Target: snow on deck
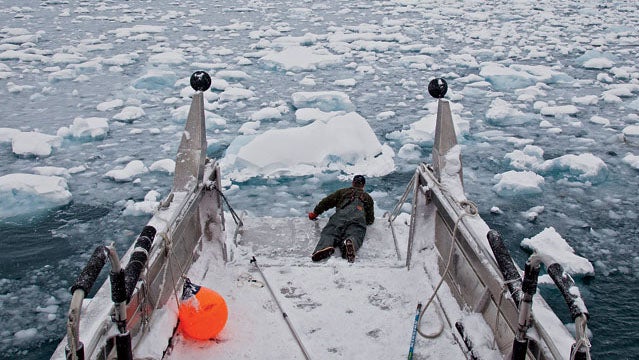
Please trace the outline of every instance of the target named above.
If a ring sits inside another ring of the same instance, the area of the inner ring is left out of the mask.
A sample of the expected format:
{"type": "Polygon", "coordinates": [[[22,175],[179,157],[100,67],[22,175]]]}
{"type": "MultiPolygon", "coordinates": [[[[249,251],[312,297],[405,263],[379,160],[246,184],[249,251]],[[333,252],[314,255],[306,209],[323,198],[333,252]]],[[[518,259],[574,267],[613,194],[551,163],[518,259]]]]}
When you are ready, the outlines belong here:
{"type": "MultiPolygon", "coordinates": [[[[243,359],[273,358],[284,359],[302,359],[303,355],[277,306],[250,258],[254,256],[312,359],[393,359],[406,358],[409,349],[417,302],[426,301],[433,287],[421,266],[409,271],[397,257],[390,228],[386,219],[377,219],[375,225],[369,226],[367,237],[355,263],[350,264],[339,256],[339,250],[327,261],[312,263],[309,257],[326,219],[315,222],[299,218],[249,218],[244,221],[245,225],[234,261],[225,264],[219,255],[220,244],[208,242],[203,245],[202,255],[190,270],[189,277],[193,282],[213,289],[225,298],[229,311],[228,323],[215,341],[196,341],[184,338],[178,332],[173,341],[173,349],[165,359],[222,359],[226,358],[243,359]]],[[[447,329],[438,339],[416,338],[414,359],[465,358],[451,331],[447,329]]],[[[430,332],[439,327],[440,321],[433,307],[424,314],[423,332],[430,332]]],[[[395,227],[399,237],[406,237],[407,226],[395,227]]]]}

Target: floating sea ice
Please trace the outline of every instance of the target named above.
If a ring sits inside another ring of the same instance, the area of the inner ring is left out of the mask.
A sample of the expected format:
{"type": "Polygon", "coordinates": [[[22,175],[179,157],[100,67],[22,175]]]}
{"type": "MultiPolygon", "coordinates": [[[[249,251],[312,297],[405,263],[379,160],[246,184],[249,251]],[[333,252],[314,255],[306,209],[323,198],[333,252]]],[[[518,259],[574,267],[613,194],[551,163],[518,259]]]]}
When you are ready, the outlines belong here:
{"type": "Polygon", "coordinates": [[[296,122],[300,124],[306,124],[317,120],[325,122],[334,117],[341,114],[345,113],[341,111],[337,111],[325,112],[319,109],[315,108],[302,108],[295,111],[296,122]]]}
{"type": "Polygon", "coordinates": [[[560,106],[548,106],[541,108],[540,113],[545,116],[551,116],[556,117],[564,115],[572,115],[576,114],[580,111],[576,106],[572,105],[562,105],[560,106]]]}
{"type": "Polygon", "coordinates": [[[25,329],[17,331],[14,335],[14,340],[16,343],[20,343],[33,342],[37,336],[39,331],[35,328],[27,328],[29,329],[25,329]]]}
{"type": "Polygon", "coordinates": [[[347,94],[339,91],[321,91],[319,92],[297,92],[292,94],[293,105],[298,109],[305,108],[316,108],[324,112],[339,111],[353,111],[355,108],[347,94]]]}
{"type": "Polygon", "coordinates": [[[251,90],[237,87],[227,87],[219,96],[219,100],[223,102],[226,101],[236,101],[250,99],[255,97],[255,93],[251,90]]]}
{"type": "Polygon", "coordinates": [[[72,198],[72,194],[69,192],[67,182],[63,177],[18,173],[0,176],[0,196],[3,204],[0,208],[0,219],[4,219],[28,215],[32,215],[68,204],[72,198]]]}
{"type": "Polygon", "coordinates": [[[582,66],[587,69],[609,69],[613,67],[615,63],[611,60],[607,58],[591,58],[583,63],[582,66]]]}
{"type": "Polygon", "coordinates": [[[116,109],[121,107],[124,105],[124,101],[120,99],[113,99],[115,100],[106,101],[101,103],[97,105],[96,109],[99,111],[107,111],[116,109]]]}
{"type": "Polygon", "coordinates": [[[149,170],[155,172],[165,172],[169,174],[173,174],[175,170],[175,161],[172,159],[164,159],[156,161],[149,166],[149,170]]]}
{"type": "Polygon", "coordinates": [[[599,124],[605,126],[609,126],[610,124],[610,120],[606,118],[597,115],[593,115],[590,119],[591,124],[592,123],[599,124]]]}
{"type": "Polygon", "coordinates": [[[57,135],[63,137],[72,137],[78,139],[99,140],[105,138],[109,130],[108,120],[106,118],[94,117],[87,118],[75,117],[73,124],[69,127],[63,127],[58,130],[57,135]]]}
{"type": "Polygon", "coordinates": [[[133,87],[140,89],[153,90],[170,87],[173,87],[178,78],[175,72],[167,70],[155,69],[149,69],[146,74],[137,79],[133,83],[133,87]]]}
{"type": "Polygon", "coordinates": [[[595,184],[600,183],[606,180],[608,173],[608,168],[604,161],[590,153],[584,153],[579,155],[571,154],[564,155],[553,159],[544,161],[540,166],[536,167],[536,170],[549,174],[562,176],[572,181],[589,182],[595,184]]]}
{"type": "Polygon", "coordinates": [[[168,51],[162,53],[151,55],[149,58],[149,63],[159,65],[157,64],[176,65],[182,64],[186,62],[186,60],[183,55],[181,51],[168,51]]]}
{"type": "Polygon", "coordinates": [[[480,63],[480,76],[483,76],[496,90],[503,91],[524,88],[534,85],[539,82],[550,84],[560,82],[572,82],[574,79],[564,73],[554,70],[550,67],[541,65],[526,65],[514,64],[508,67],[498,63],[490,62],[480,63]]]}
{"type": "Polygon", "coordinates": [[[624,156],[623,161],[623,162],[629,165],[633,168],[637,170],[639,170],[639,156],[635,155],[631,153],[628,153],[624,156]]]}
{"type": "Polygon", "coordinates": [[[382,176],[393,171],[395,166],[393,159],[394,153],[389,146],[380,144],[375,134],[364,118],[355,112],[338,115],[326,121],[315,121],[305,126],[293,128],[269,130],[258,135],[246,136],[237,136],[229,146],[221,163],[224,173],[234,180],[243,181],[256,176],[275,176],[286,175],[299,176],[320,173],[324,171],[340,171],[348,174],[357,173],[372,176],[382,176]]]}
{"type": "Polygon", "coordinates": [[[215,73],[215,78],[222,79],[222,80],[235,82],[252,79],[250,78],[252,77],[245,72],[240,70],[230,70],[224,69],[226,70],[221,70],[215,73]]]}
{"type": "Polygon", "coordinates": [[[630,125],[625,127],[622,131],[625,141],[631,144],[635,145],[639,145],[639,125],[630,125]]]}
{"type": "Polygon", "coordinates": [[[579,97],[575,96],[570,99],[573,103],[581,105],[595,105],[599,102],[599,97],[595,95],[587,95],[579,97]]]}
{"type": "Polygon", "coordinates": [[[254,121],[258,121],[272,119],[277,119],[281,118],[283,112],[288,111],[288,108],[276,107],[267,107],[259,110],[251,114],[250,119],[254,121]]]}
{"type": "Polygon", "coordinates": [[[115,120],[124,122],[128,122],[130,123],[144,116],[145,114],[144,110],[140,107],[134,106],[128,106],[119,111],[121,112],[117,114],[112,118],[115,120]]]}
{"type": "Polygon", "coordinates": [[[607,53],[602,52],[597,50],[588,50],[583,54],[575,59],[575,63],[579,65],[584,66],[585,63],[594,59],[600,59],[604,58],[614,62],[615,61],[617,60],[615,56],[615,55],[607,53]]]}
{"type": "Polygon", "coordinates": [[[492,101],[488,110],[486,116],[490,123],[496,125],[519,125],[527,123],[532,119],[534,115],[524,113],[508,102],[499,98],[497,98],[492,101]]]}
{"type": "Polygon", "coordinates": [[[62,139],[58,136],[51,135],[35,132],[20,132],[12,135],[12,150],[16,155],[28,157],[33,156],[46,157],[51,155],[54,147],[60,147],[62,139]]]}
{"type": "Polygon", "coordinates": [[[67,80],[75,79],[77,76],[76,70],[72,69],[64,69],[57,71],[53,72],[48,75],[48,81],[52,83],[60,81],[67,80]]]}
{"type": "Polygon", "coordinates": [[[159,202],[157,199],[160,195],[160,193],[154,190],[151,190],[145,195],[144,200],[140,202],[136,202],[132,200],[127,200],[125,207],[122,214],[125,216],[137,216],[149,214],[152,214],[158,206],[159,202]]]}
{"type": "Polygon", "coordinates": [[[47,166],[44,166],[40,167],[35,167],[32,169],[35,173],[39,175],[50,176],[57,176],[66,178],[70,178],[71,177],[71,173],[68,169],[61,167],[47,166]]]}
{"type": "Polygon", "coordinates": [[[548,266],[554,263],[559,263],[565,269],[563,270],[572,275],[577,275],[594,276],[594,267],[587,259],[579,256],[574,253],[574,249],[569,245],[553,227],[543,229],[543,231],[531,238],[525,238],[521,243],[522,247],[533,251],[539,254],[542,258],[546,266],[548,266]]]}
{"type": "Polygon", "coordinates": [[[0,127],[0,144],[5,143],[11,143],[14,135],[15,135],[21,132],[20,130],[12,128],[6,128],[0,127]]]}
{"type": "Polygon", "coordinates": [[[146,173],[149,171],[141,160],[133,160],[126,165],[125,168],[112,170],[106,173],[104,177],[110,178],[117,182],[128,182],[133,181],[136,176],[146,173]]]}
{"type": "Polygon", "coordinates": [[[510,166],[516,169],[521,170],[534,169],[540,166],[544,162],[543,156],[544,152],[542,148],[534,145],[526,145],[523,150],[515,150],[512,152],[505,155],[504,158],[509,161],[510,166]]]}
{"type": "Polygon", "coordinates": [[[280,51],[273,51],[262,57],[261,61],[274,67],[289,71],[312,71],[320,68],[339,63],[342,61],[342,56],[333,54],[325,49],[315,47],[299,46],[289,46],[280,51]]]}
{"type": "Polygon", "coordinates": [[[494,178],[498,183],[491,188],[500,196],[512,196],[538,194],[542,192],[542,187],[545,182],[543,177],[531,171],[516,171],[512,170],[504,173],[495,175],[494,178]]]}

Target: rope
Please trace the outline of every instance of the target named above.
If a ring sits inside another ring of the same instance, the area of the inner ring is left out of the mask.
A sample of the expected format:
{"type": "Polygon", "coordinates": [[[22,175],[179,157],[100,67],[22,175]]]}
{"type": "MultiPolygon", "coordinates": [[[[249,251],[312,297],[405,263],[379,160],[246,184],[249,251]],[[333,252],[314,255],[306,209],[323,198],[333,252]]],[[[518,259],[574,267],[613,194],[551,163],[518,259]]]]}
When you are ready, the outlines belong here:
{"type": "Polygon", "coordinates": [[[244,225],[241,219],[237,214],[230,204],[228,200],[221,190],[217,188],[217,187],[214,183],[210,185],[207,188],[215,190],[222,198],[227,205],[228,209],[231,214],[236,225],[240,226],[240,227],[244,225]]]}
{"type": "Polygon", "coordinates": [[[464,211],[457,219],[452,234],[452,238],[451,245],[445,270],[433,293],[420,313],[420,320],[418,324],[417,330],[420,335],[425,338],[434,338],[439,336],[443,330],[443,324],[441,325],[441,329],[432,334],[426,334],[421,331],[421,320],[425,312],[433,301],[443,282],[450,268],[454,251],[456,234],[458,230],[458,225],[466,215],[475,216],[479,213],[477,207],[473,202],[466,200],[458,202],[464,211]]]}
{"type": "Polygon", "coordinates": [[[574,350],[571,355],[570,360],[575,360],[577,354],[579,349],[583,346],[587,347],[586,356],[586,360],[591,360],[590,349],[591,345],[586,333],[587,330],[585,322],[582,322],[578,325],[582,328],[577,333],[581,334],[580,338],[577,340],[574,346],[574,350]]]}

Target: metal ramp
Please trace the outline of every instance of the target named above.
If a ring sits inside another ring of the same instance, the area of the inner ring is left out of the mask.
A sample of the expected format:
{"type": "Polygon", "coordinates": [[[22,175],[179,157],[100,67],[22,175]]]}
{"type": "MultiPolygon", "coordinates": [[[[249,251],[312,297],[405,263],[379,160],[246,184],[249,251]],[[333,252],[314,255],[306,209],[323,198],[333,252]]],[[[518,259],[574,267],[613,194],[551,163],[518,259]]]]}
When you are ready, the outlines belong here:
{"type": "MultiPolygon", "coordinates": [[[[225,264],[219,255],[219,244],[205,242],[199,259],[192,266],[188,276],[192,281],[215,290],[225,297],[229,311],[229,321],[217,340],[201,342],[183,338],[178,332],[173,340],[173,349],[166,359],[222,359],[226,358],[247,359],[272,358],[276,354],[279,359],[304,359],[303,355],[287,325],[266,287],[261,287],[263,279],[249,259],[254,256],[312,359],[366,359],[373,353],[379,359],[407,358],[417,302],[431,296],[433,287],[423,269],[417,268],[409,271],[397,257],[387,219],[377,219],[375,224],[369,226],[366,239],[355,263],[350,264],[339,256],[339,250],[327,261],[311,263],[310,256],[326,219],[315,222],[300,218],[249,218],[244,220],[244,228],[239,239],[236,257],[233,261],[225,264]]],[[[466,358],[450,331],[434,339],[417,338],[414,359],[466,358]]],[[[425,313],[425,318],[434,319],[434,328],[440,325],[434,308],[425,313]]],[[[403,228],[398,230],[401,236],[409,230],[403,228]]],[[[424,320],[423,326],[428,329],[430,321],[424,320]]]]}

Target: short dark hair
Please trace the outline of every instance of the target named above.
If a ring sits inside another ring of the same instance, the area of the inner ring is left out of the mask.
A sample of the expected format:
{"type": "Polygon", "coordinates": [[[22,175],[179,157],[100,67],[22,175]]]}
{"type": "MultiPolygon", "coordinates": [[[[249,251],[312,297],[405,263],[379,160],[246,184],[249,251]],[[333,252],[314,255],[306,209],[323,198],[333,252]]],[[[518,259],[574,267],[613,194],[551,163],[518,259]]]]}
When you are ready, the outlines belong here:
{"type": "Polygon", "coordinates": [[[355,175],[353,178],[352,183],[353,185],[362,187],[365,185],[366,181],[364,176],[362,175],[355,175]]]}

